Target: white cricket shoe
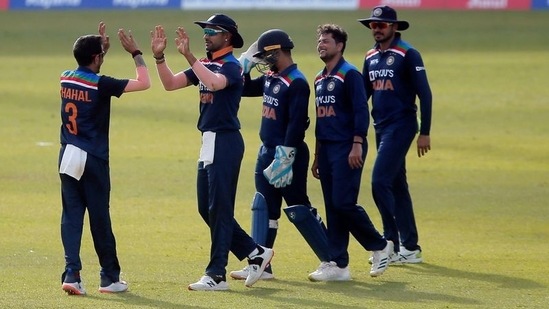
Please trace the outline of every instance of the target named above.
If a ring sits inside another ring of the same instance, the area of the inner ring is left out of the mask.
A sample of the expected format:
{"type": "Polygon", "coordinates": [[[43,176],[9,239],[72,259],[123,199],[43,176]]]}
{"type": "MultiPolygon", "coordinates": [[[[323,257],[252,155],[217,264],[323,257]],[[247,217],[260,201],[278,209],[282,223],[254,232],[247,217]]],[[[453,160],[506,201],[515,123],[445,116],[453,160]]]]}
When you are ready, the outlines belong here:
{"type": "MultiPolygon", "coordinates": [[[[411,251],[400,245],[400,251],[397,253],[393,253],[390,257],[389,264],[397,265],[408,264],[413,264],[422,263],[423,261],[422,257],[422,253],[419,249],[411,251]]],[[[369,264],[372,264],[373,255],[368,260],[369,264]]]]}
{"type": "Polygon", "coordinates": [[[374,251],[372,257],[372,264],[370,274],[373,278],[381,275],[387,268],[389,264],[391,254],[394,254],[394,245],[392,241],[387,241],[386,247],[382,250],[374,251]]]}
{"type": "Polygon", "coordinates": [[[315,282],[318,281],[347,281],[351,280],[350,272],[348,267],[342,268],[338,267],[336,263],[332,261],[330,262],[321,262],[321,263],[317,270],[313,272],[308,275],[308,279],[315,282]]]}
{"type": "Polygon", "coordinates": [[[86,292],[82,282],[75,282],[69,283],[67,282],[63,282],[62,287],[63,291],[64,291],[69,295],[86,295],[86,292]]]}
{"type": "Polygon", "coordinates": [[[422,253],[420,249],[409,251],[411,250],[408,250],[404,247],[400,247],[400,250],[397,256],[398,261],[396,261],[396,263],[409,264],[413,264],[422,263],[423,261],[422,257],[422,253]]]}
{"type": "MultiPolygon", "coordinates": [[[[249,271],[249,266],[245,266],[243,269],[230,272],[230,277],[236,280],[244,280],[248,277],[249,271]]],[[[260,280],[270,280],[275,278],[273,274],[267,269],[264,270],[259,279],[260,280]]]]}
{"type": "Polygon", "coordinates": [[[259,247],[259,253],[252,257],[247,259],[249,264],[248,271],[248,275],[245,281],[245,286],[250,287],[259,280],[266,267],[270,262],[274,255],[274,251],[272,249],[260,246],[259,247]]]}
{"type": "Polygon", "coordinates": [[[107,286],[103,287],[99,287],[99,292],[104,293],[117,293],[126,292],[128,289],[128,285],[126,281],[117,281],[119,282],[114,282],[107,286]]]}
{"type": "Polygon", "coordinates": [[[209,276],[205,275],[206,276],[201,277],[199,281],[195,283],[189,284],[188,288],[189,290],[200,291],[218,291],[227,290],[229,289],[228,282],[224,281],[217,282],[214,280],[209,276]]]}
{"type": "MultiPolygon", "coordinates": [[[[390,253],[389,261],[389,265],[393,264],[397,265],[402,263],[399,262],[399,257],[398,253],[394,252],[391,255],[390,253]]],[[[368,262],[370,264],[372,264],[373,260],[373,254],[369,257],[368,262]]]]}

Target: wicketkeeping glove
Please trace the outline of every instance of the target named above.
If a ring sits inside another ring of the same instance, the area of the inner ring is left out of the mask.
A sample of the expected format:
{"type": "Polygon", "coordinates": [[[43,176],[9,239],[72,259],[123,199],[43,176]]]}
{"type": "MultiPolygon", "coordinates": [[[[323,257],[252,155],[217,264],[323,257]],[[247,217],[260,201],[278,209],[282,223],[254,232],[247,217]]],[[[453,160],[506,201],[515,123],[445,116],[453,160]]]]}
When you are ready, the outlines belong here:
{"type": "Polygon", "coordinates": [[[293,177],[292,165],[295,159],[296,150],[297,149],[293,147],[281,146],[280,145],[275,147],[275,156],[272,162],[263,172],[264,175],[271,185],[272,185],[276,188],[281,188],[291,184],[293,177]]]}
{"type": "Polygon", "coordinates": [[[253,57],[254,54],[258,52],[258,44],[256,40],[255,42],[251,44],[247,51],[241,54],[241,55],[238,59],[243,69],[244,74],[248,74],[255,65],[261,61],[260,59],[253,57]]]}

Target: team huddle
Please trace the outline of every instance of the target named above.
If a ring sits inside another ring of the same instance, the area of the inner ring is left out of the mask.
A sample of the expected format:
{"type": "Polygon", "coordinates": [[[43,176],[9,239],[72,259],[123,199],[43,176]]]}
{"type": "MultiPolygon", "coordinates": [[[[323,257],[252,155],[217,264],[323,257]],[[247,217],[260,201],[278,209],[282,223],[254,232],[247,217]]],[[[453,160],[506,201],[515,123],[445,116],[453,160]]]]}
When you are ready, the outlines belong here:
{"type": "MultiPolygon", "coordinates": [[[[418,51],[401,39],[400,31],[408,29],[408,22],[398,20],[395,10],[386,6],[374,7],[370,17],[358,21],[371,30],[376,43],[366,54],[362,72],[343,58],[348,36],[344,29],[334,24],[324,24],[317,27],[317,52],[324,65],[313,80],[316,115],[314,152],[305,142],[305,133],[310,124],[308,112],[311,89],[309,83],[292,58],[293,41],[285,31],[276,28],[265,31],[238,59],[233,53],[234,49],[244,47],[244,41],[234,20],[225,14],[215,14],[205,21],[194,22],[203,29],[206,57],[198,60],[190,50],[188,34],[181,26],[176,31],[176,48],[189,64],[187,69],[173,73],[164,54],[168,39],[160,24],[151,31],[151,47],[158,75],[165,90],[170,91],[198,85],[200,98],[197,128],[201,134],[196,186],[198,212],[209,228],[211,240],[210,257],[203,276],[196,282],[188,285],[189,290],[215,291],[229,289],[226,268],[230,251],[240,260],[248,260],[244,268],[228,273],[231,278],[244,281],[249,288],[258,281],[276,278],[272,261],[279,220],[283,210],[316,255],[321,264],[307,276],[310,281],[351,281],[348,246],[351,234],[365,250],[371,252],[370,276],[381,276],[392,263],[422,263],[422,258],[412,204],[406,177],[405,157],[418,131],[417,151],[420,158],[430,150],[430,135],[432,97],[422,59],[418,51]],[[237,185],[244,149],[238,116],[240,101],[243,97],[262,97],[262,116],[259,132],[260,142],[255,169],[255,193],[252,204],[252,228],[248,234],[234,218],[237,185]],[[363,168],[368,148],[366,137],[372,114],[377,153],[372,172],[372,193],[383,223],[383,233],[378,232],[363,207],[357,204],[363,168]],[[311,204],[307,191],[308,173],[320,181],[325,207],[325,221],[311,204]],[[254,67],[262,74],[252,79],[251,71],[254,67]],[[419,123],[416,97],[420,99],[419,123]],[[372,99],[371,114],[367,101],[372,99]]],[[[81,276],[80,248],[85,210],[89,213],[91,233],[101,269],[99,293],[127,292],[128,284],[120,278],[120,270],[109,212],[110,187],[108,139],[111,97],[150,88],[150,77],[142,54],[132,35],[120,28],[118,35],[123,48],[132,55],[136,68],[135,79],[119,79],[98,74],[110,45],[104,23],[99,24],[99,34],[79,37],[72,48],[79,67],[61,74],[61,146],[58,165],[61,182],[62,204],[61,234],[65,257],[65,268],[61,278],[63,290],[71,295],[86,295],[81,276]]]]}

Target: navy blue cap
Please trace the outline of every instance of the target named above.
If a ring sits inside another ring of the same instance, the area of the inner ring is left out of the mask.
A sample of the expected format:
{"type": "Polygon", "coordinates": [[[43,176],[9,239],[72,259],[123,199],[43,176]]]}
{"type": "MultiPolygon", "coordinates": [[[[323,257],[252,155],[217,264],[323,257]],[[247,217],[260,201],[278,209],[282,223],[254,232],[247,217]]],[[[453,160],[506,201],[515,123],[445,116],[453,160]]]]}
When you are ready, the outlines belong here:
{"type": "Polygon", "coordinates": [[[398,24],[398,30],[405,30],[409,28],[409,23],[406,21],[400,21],[397,19],[397,15],[396,11],[392,8],[388,6],[377,6],[372,9],[371,17],[364,19],[357,20],[370,29],[369,22],[385,22],[394,23],[398,24]]]}
{"type": "Polygon", "coordinates": [[[214,26],[222,28],[228,31],[232,34],[232,40],[231,42],[233,47],[237,48],[241,48],[244,44],[243,39],[238,32],[238,26],[235,21],[226,15],[222,14],[214,14],[205,21],[199,21],[193,22],[203,28],[207,26],[214,26]]]}

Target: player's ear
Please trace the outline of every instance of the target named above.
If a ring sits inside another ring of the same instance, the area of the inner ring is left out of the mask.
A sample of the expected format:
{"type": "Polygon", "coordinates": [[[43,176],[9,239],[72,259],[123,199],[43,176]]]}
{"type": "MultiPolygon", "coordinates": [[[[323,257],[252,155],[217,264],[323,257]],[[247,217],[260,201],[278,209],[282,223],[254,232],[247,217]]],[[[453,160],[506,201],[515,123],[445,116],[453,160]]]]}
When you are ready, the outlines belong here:
{"type": "Polygon", "coordinates": [[[340,51],[342,51],[344,47],[344,43],[342,42],[337,42],[336,45],[338,49],[338,51],[342,52],[340,51]]]}

